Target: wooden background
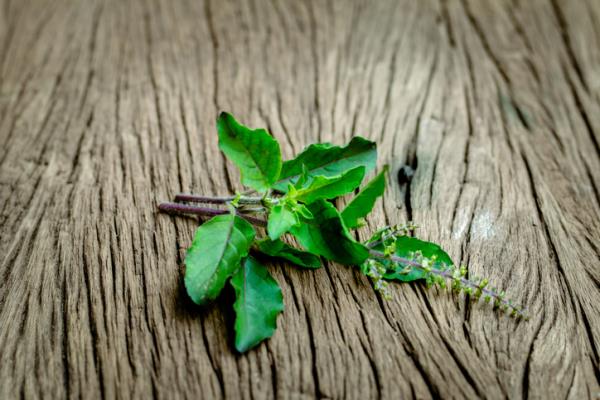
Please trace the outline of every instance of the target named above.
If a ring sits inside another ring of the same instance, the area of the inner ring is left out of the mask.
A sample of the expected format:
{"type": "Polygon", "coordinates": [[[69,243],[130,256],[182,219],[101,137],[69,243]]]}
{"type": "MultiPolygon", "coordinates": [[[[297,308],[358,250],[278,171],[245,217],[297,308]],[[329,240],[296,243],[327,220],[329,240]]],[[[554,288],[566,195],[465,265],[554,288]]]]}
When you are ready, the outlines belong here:
{"type": "Polygon", "coordinates": [[[600,0],[572,0],[266,1],[133,0],[127,1],[3,0],[0,9],[0,398],[324,398],[599,398],[600,323],[600,0]],[[230,294],[205,310],[191,305],[182,286],[180,266],[198,222],[157,213],[156,205],[181,191],[223,195],[238,189],[236,170],[218,153],[215,120],[220,110],[228,110],[249,126],[267,127],[280,142],[287,158],[315,140],[345,143],[355,134],[378,141],[381,162],[392,165],[391,186],[361,235],[387,223],[417,221],[422,237],[442,243],[455,260],[468,264],[470,275],[483,275],[530,311],[531,321],[518,323],[461,297],[415,285],[393,285],[393,301],[384,301],[375,294],[368,280],[350,268],[332,264],[313,273],[281,263],[269,266],[285,292],[286,308],[273,339],[245,355],[233,351],[230,294]],[[416,169],[411,180],[397,179],[397,171],[406,164],[416,169]]]}

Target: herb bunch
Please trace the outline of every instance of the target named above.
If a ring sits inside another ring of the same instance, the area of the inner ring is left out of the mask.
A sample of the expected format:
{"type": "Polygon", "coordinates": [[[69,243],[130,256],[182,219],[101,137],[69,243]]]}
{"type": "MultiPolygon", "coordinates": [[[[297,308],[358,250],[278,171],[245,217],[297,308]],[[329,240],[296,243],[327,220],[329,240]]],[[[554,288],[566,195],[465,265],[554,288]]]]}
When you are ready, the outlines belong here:
{"type": "Polygon", "coordinates": [[[219,148],[240,170],[242,183],[249,191],[225,197],[215,197],[181,194],[175,197],[175,203],[160,203],[159,210],[172,213],[188,213],[212,217],[197,229],[193,242],[186,255],[184,283],[189,296],[196,304],[203,305],[217,298],[227,283],[235,290],[235,348],[242,353],[272,336],[276,328],[276,318],[284,309],[281,289],[266,267],[257,260],[256,255],[286,260],[304,268],[313,269],[321,267],[322,259],[359,267],[361,272],[372,280],[374,289],[387,299],[391,297],[390,281],[409,282],[423,279],[428,286],[448,287],[457,292],[463,292],[476,301],[481,298],[517,318],[526,317],[522,309],[505,299],[504,293],[488,287],[487,279],[467,279],[467,267],[454,265],[448,254],[437,245],[413,237],[416,226],[411,223],[380,229],[362,244],[349,231],[361,227],[377,200],[385,191],[387,166],[367,183],[340,212],[336,207],[333,200],[358,190],[365,176],[376,168],[376,144],[361,137],[355,137],[344,147],[323,143],[312,144],[291,160],[282,161],[279,143],[264,129],[252,130],[237,122],[231,114],[221,113],[217,120],[219,148]],[[294,247],[285,237],[294,237],[302,248],[294,247]],[[186,204],[199,203],[221,205],[216,208],[186,204]]]}

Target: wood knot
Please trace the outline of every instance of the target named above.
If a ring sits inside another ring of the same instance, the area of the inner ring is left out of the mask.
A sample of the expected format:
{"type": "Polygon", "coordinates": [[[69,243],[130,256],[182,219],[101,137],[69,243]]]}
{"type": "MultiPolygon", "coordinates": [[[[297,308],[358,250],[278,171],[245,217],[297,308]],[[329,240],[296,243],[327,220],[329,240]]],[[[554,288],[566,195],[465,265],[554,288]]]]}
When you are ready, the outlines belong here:
{"type": "Polygon", "coordinates": [[[402,185],[409,183],[414,175],[415,171],[414,168],[409,165],[405,165],[398,169],[397,178],[399,184],[402,185]]]}

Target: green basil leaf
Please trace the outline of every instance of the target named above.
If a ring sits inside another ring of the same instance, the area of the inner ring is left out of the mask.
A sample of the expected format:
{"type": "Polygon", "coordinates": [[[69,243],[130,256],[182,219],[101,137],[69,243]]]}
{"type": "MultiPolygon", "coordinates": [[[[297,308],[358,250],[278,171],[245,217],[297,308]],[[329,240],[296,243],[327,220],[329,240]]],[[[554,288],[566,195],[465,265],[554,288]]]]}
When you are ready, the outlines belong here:
{"type": "Polygon", "coordinates": [[[193,242],[186,255],[185,261],[186,267],[184,281],[188,294],[195,303],[203,304],[217,297],[221,291],[227,279],[239,268],[241,260],[247,255],[255,235],[252,225],[243,219],[233,214],[224,214],[213,218],[199,227],[196,232],[193,242]]]}
{"type": "Polygon", "coordinates": [[[240,170],[242,183],[258,191],[267,191],[278,178],[282,167],[282,162],[279,144],[265,129],[252,130],[238,123],[231,114],[222,112],[217,120],[217,126],[219,141],[219,147],[226,155],[240,170]]]}
{"type": "Polygon", "coordinates": [[[367,173],[375,168],[377,155],[375,143],[358,136],[353,138],[347,146],[341,147],[326,143],[313,144],[304,149],[296,158],[284,162],[279,179],[272,187],[279,191],[285,192],[289,181],[294,182],[303,174],[303,164],[309,173],[315,176],[323,176],[328,177],[340,175],[350,169],[360,166],[364,166],[367,173]]]}
{"type": "Polygon", "coordinates": [[[282,235],[286,233],[294,226],[298,225],[300,222],[298,214],[293,210],[292,210],[288,202],[283,202],[282,204],[278,204],[272,207],[269,213],[267,229],[270,240],[276,240],[282,235]]]}
{"type": "Polygon", "coordinates": [[[386,184],[386,179],[385,177],[388,169],[386,165],[383,170],[364,187],[344,209],[341,214],[345,224],[348,228],[354,228],[358,226],[361,219],[371,212],[376,201],[384,192],[386,184]]]}
{"type": "MultiPolygon", "coordinates": [[[[413,252],[420,251],[424,257],[429,258],[436,257],[436,261],[432,264],[432,268],[441,269],[443,265],[449,266],[453,265],[453,261],[449,256],[439,245],[408,236],[401,236],[396,239],[396,249],[395,254],[400,257],[410,258],[413,252]]],[[[386,262],[385,264],[388,269],[383,278],[390,280],[397,280],[407,282],[425,278],[426,273],[422,270],[410,269],[408,273],[401,273],[408,266],[402,263],[394,263],[386,262]]],[[[383,247],[378,246],[380,250],[383,247]]]]}
{"type": "Polygon", "coordinates": [[[308,204],[320,199],[332,199],[350,192],[357,188],[360,184],[365,174],[365,166],[359,166],[340,175],[331,177],[319,176],[315,176],[310,178],[304,183],[304,187],[300,188],[296,187],[297,191],[293,196],[294,199],[308,204]]]}
{"type": "Polygon", "coordinates": [[[309,169],[305,166],[307,165],[302,164],[302,168],[299,177],[295,180],[296,182],[294,183],[290,180],[286,181],[288,182],[288,193],[289,191],[289,185],[291,185],[297,187],[303,187],[309,178],[312,176],[308,170],[309,169]]]}
{"type": "Polygon", "coordinates": [[[230,281],[236,293],[236,300],[233,306],[236,314],[235,325],[235,347],[240,352],[244,352],[255,346],[264,340],[272,336],[276,328],[276,321],[278,314],[282,312],[284,308],[282,292],[279,286],[269,273],[267,269],[252,257],[248,257],[241,268],[237,272],[230,281]]]}
{"type": "Polygon", "coordinates": [[[350,265],[360,265],[369,255],[368,249],[362,244],[354,240],[343,223],[340,215],[336,208],[330,203],[324,200],[319,200],[307,206],[313,215],[313,219],[307,220],[302,220],[300,225],[293,227],[290,231],[298,240],[305,249],[312,253],[343,264],[350,265]]]}
{"type": "Polygon", "coordinates": [[[290,261],[299,266],[314,269],[321,267],[321,262],[319,257],[307,252],[295,248],[287,244],[280,240],[270,240],[266,238],[257,242],[258,247],[261,252],[269,256],[280,258],[290,261]]]}
{"type": "Polygon", "coordinates": [[[312,219],[313,217],[312,213],[310,211],[305,205],[298,203],[295,207],[295,211],[297,212],[299,216],[303,217],[305,219],[312,219]]]}

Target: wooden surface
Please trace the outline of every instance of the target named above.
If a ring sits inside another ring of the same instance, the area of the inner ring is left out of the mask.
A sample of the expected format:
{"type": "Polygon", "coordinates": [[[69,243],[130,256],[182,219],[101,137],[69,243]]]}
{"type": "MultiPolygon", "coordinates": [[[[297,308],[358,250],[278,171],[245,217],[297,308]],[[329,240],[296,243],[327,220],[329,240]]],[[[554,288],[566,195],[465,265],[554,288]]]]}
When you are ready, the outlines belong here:
{"type": "Polygon", "coordinates": [[[600,2],[595,0],[347,1],[30,1],[4,0],[0,12],[0,398],[330,398],[599,398],[600,324],[600,2]],[[350,268],[332,264],[318,271],[302,271],[284,263],[269,266],[285,292],[286,308],[274,338],[244,356],[233,352],[231,294],[204,310],[192,305],[182,287],[180,266],[198,222],[156,213],[156,205],[181,191],[224,195],[238,189],[236,169],[217,152],[215,120],[219,110],[228,110],[249,126],[266,127],[280,140],[286,158],[316,140],[344,143],[355,134],[378,141],[381,162],[392,165],[391,186],[360,236],[387,223],[417,221],[422,237],[442,243],[454,259],[469,265],[469,275],[482,275],[528,309],[532,320],[519,323],[463,298],[416,285],[394,285],[391,302],[377,297],[367,279],[350,268]],[[411,180],[397,180],[397,170],[407,164],[416,170],[411,180]]]}

